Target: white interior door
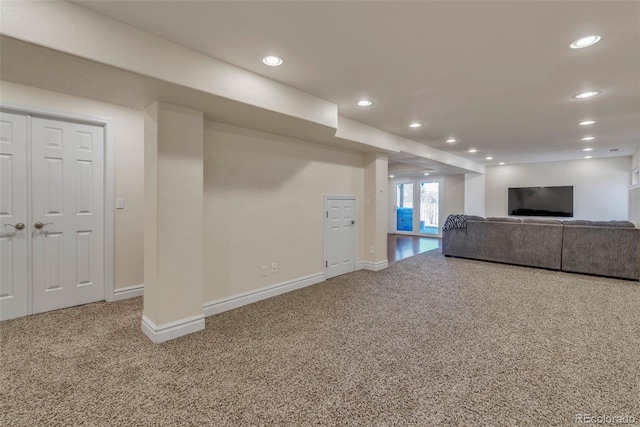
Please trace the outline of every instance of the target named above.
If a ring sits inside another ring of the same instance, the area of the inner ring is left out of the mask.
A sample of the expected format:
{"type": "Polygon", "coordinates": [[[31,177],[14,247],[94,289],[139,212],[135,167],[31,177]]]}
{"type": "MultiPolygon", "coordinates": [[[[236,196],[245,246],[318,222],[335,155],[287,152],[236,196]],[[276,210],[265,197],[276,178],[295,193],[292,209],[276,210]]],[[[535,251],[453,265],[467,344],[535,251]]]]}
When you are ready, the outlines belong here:
{"type": "Polygon", "coordinates": [[[355,271],[356,243],[356,208],[355,199],[334,199],[328,198],[325,202],[325,229],[326,239],[325,249],[326,253],[325,272],[325,278],[328,278],[355,271]]]}
{"type": "Polygon", "coordinates": [[[37,313],[102,300],[104,296],[104,135],[103,127],[33,117],[32,122],[31,150],[32,172],[32,223],[28,224],[32,237],[32,267],[33,313],[37,313]]]}
{"type": "Polygon", "coordinates": [[[28,246],[29,234],[27,210],[28,193],[27,152],[27,116],[0,112],[0,321],[21,316],[28,314],[28,246]]]}

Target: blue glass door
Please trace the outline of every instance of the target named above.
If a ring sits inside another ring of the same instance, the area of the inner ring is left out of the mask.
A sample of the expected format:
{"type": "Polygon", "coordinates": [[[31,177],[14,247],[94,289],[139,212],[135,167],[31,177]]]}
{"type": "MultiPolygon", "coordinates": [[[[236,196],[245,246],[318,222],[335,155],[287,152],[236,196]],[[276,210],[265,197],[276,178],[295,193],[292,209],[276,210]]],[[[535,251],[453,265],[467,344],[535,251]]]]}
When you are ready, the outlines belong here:
{"type": "Polygon", "coordinates": [[[396,199],[396,231],[413,232],[414,190],[414,183],[397,183],[396,199]]]}

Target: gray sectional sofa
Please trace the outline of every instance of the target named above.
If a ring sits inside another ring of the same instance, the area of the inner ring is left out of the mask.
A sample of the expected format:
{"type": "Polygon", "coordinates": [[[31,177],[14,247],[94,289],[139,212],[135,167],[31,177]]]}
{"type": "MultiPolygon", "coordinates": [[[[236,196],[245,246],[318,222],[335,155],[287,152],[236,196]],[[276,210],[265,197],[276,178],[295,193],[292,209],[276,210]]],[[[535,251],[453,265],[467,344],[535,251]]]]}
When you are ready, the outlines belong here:
{"type": "Polygon", "coordinates": [[[466,217],[466,228],[453,228],[443,232],[442,251],[444,255],[499,262],[573,272],[615,277],[636,280],[640,280],[640,230],[628,221],[563,221],[544,219],[495,218],[466,217]]]}

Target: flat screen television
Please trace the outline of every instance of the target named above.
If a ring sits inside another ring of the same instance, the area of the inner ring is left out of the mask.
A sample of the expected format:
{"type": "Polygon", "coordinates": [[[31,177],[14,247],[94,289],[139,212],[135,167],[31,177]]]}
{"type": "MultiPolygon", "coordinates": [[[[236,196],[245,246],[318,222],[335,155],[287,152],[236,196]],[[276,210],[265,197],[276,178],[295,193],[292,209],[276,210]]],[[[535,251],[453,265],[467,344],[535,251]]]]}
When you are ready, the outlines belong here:
{"type": "Polygon", "coordinates": [[[534,187],[512,188],[508,188],[508,211],[509,215],[522,216],[539,216],[562,217],[573,217],[573,186],[555,186],[553,187],[534,187]]]}

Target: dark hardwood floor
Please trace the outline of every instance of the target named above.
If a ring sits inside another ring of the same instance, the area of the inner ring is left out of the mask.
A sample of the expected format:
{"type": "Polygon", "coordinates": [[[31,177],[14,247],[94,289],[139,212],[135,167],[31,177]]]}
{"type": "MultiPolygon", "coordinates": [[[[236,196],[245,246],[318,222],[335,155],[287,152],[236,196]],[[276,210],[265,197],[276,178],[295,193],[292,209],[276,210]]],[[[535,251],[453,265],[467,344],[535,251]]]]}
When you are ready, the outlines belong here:
{"type": "Polygon", "coordinates": [[[441,239],[428,237],[402,235],[388,234],[388,261],[393,262],[419,254],[428,251],[441,248],[441,239]]]}

